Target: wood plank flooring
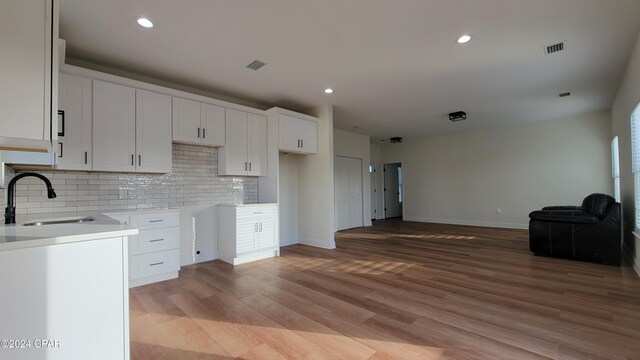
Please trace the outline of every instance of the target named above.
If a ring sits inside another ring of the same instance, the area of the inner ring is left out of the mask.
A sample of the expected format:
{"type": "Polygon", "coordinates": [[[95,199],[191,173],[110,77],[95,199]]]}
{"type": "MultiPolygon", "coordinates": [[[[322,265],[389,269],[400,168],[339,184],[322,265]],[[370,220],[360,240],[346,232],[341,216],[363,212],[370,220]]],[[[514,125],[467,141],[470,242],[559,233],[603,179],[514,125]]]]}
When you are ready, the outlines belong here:
{"type": "Polygon", "coordinates": [[[618,267],[531,256],[528,250],[528,235],[526,231],[392,221],[377,221],[372,227],[341,232],[336,235],[337,250],[326,250],[300,245],[283,248],[281,257],[234,267],[218,260],[182,268],[179,279],[132,289],[130,293],[132,359],[473,359],[640,359],[640,279],[628,264],[618,267]]]}

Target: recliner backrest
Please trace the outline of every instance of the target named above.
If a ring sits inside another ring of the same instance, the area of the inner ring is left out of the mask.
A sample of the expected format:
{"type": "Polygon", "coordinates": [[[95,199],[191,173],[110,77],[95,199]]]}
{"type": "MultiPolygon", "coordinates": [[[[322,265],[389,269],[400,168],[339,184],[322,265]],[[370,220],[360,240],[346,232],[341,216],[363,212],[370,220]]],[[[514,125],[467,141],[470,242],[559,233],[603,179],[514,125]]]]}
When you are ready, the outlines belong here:
{"type": "Polygon", "coordinates": [[[583,201],[582,206],[583,210],[599,217],[603,216],[610,204],[615,203],[615,199],[608,195],[599,193],[595,193],[586,197],[583,201]]]}

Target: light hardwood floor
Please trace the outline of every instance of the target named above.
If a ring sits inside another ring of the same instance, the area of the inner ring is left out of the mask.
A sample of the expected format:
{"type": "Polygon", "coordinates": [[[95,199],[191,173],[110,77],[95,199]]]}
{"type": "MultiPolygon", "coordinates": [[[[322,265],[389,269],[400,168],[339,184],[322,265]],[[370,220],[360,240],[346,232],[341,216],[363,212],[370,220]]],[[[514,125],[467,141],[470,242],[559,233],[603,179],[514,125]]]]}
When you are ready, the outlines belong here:
{"type": "Polygon", "coordinates": [[[235,267],[216,261],[181,268],[180,278],[131,290],[131,359],[511,359],[640,359],[640,279],[628,265],[617,267],[533,256],[528,252],[527,231],[388,221],[382,221],[369,228],[339,232],[336,237],[338,249],[330,251],[299,245],[283,248],[281,257],[235,267]]]}

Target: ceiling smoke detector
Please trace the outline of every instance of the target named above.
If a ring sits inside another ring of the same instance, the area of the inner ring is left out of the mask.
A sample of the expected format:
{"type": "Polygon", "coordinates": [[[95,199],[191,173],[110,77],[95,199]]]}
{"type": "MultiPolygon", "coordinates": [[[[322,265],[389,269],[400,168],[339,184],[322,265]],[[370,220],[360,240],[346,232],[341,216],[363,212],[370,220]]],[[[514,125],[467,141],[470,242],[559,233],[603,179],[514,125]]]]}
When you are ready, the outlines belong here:
{"type": "Polygon", "coordinates": [[[266,65],[267,64],[263,62],[258,60],[256,60],[254,61],[248,65],[246,67],[253,70],[257,70],[266,65]]]}
{"type": "Polygon", "coordinates": [[[453,122],[457,122],[459,121],[466,120],[467,117],[465,112],[463,111],[459,111],[455,112],[449,113],[449,120],[453,122]]]}
{"type": "Polygon", "coordinates": [[[563,51],[564,49],[564,42],[560,42],[552,45],[546,46],[544,48],[545,54],[548,55],[563,51]]]}

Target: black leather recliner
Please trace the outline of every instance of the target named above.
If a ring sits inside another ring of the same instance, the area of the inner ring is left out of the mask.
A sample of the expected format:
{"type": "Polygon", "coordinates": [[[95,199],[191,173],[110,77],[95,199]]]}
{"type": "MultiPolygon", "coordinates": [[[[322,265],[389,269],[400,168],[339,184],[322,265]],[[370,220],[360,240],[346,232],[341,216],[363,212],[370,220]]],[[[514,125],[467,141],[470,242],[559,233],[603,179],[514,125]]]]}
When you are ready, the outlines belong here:
{"type": "Polygon", "coordinates": [[[530,250],[536,255],[557,257],[596,262],[612,265],[620,265],[621,259],[621,206],[611,197],[605,194],[591,194],[583,200],[582,206],[550,206],[530,213],[529,236],[530,250]]]}

